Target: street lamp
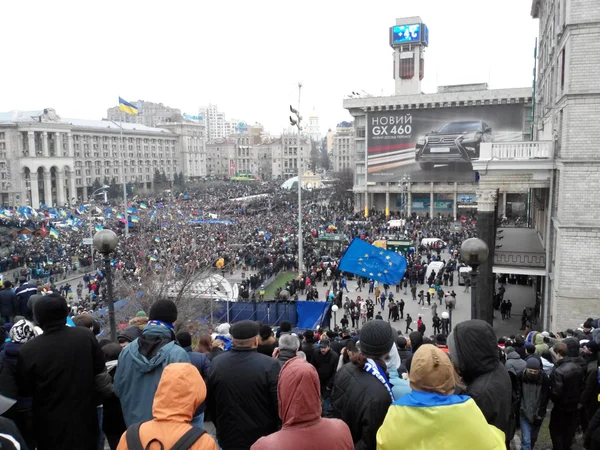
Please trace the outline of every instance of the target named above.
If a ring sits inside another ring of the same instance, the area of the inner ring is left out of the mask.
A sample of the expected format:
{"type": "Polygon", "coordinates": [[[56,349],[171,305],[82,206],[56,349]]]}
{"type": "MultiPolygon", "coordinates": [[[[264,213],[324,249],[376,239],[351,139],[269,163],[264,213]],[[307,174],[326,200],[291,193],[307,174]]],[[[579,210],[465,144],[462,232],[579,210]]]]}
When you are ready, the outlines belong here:
{"type": "Polygon", "coordinates": [[[471,287],[471,318],[474,319],[480,318],[477,313],[477,277],[479,274],[478,267],[487,261],[489,254],[489,250],[487,244],[482,240],[478,238],[471,238],[464,241],[461,246],[460,254],[462,260],[472,268],[470,273],[471,287]]]}
{"type": "Polygon", "coordinates": [[[336,314],[339,309],[339,307],[338,306],[334,304],[331,309],[332,309],[334,316],[334,330],[337,325],[336,314]]]}
{"type": "Polygon", "coordinates": [[[104,229],[95,234],[93,238],[93,244],[97,251],[101,253],[104,257],[105,273],[107,281],[107,299],[109,315],[109,321],[111,341],[116,342],[116,325],[114,304],[113,291],[113,287],[110,258],[109,255],[114,251],[118,242],[117,235],[112,230],[104,229]]]}
{"type": "Polygon", "coordinates": [[[449,295],[446,301],[446,306],[449,311],[449,318],[448,332],[450,332],[452,328],[452,312],[455,307],[456,303],[456,299],[449,295]]]}
{"type": "Polygon", "coordinates": [[[90,244],[91,262],[92,270],[94,270],[94,260],[93,243],[92,245],[93,239],[92,214],[92,210],[91,205],[94,199],[98,192],[104,191],[105,201],[107,201],[106,194],[106,190],[110,187],[107,185],[103,185],[101,188],[97,189],[91,194],[89,198],[90,202],[90,207],[88,213],[88,224],[90,236],[90,244]]]}
{"type": "Polygon", "coordinates": [[[447,337],[450,332],[450,316],[448,312],[447,311],[443,311],[441,315],[442,319],[442,334],[446,335],[447,337]]]}
{"type": "Polygon", "coordinates": [[[301,203],[302,199],[302,163],[301,140],[301,129],[302,131],[301,122],[302,118],[300,114],[300,103],[302,83],[298,83],[298,108],[296,109],[290,105],[290,111],[296,117],[290,116],[289,118],[291,126],[297,126],[297,169],[298,175],[297,179],[298,197],[298,273],[302,275],[303,269],[303,240],[302,217],[302,207],[301,203]]]}

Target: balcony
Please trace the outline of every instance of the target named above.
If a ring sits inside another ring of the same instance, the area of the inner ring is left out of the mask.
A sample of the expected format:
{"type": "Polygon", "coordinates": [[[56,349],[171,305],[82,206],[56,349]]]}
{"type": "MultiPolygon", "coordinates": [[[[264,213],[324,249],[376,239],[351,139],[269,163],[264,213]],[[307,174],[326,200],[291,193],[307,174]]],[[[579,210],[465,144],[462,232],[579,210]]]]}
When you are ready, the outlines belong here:
{"type": "Polygon", "coordinates": [[[503,273],[541,274],[546,271],[546,255],[541,238],[536,230],[527,228],[499,228],[497,231],[497,238],[502,236],[502,239],[496,241],[497,246],[494,252],[494,273],[503,273]]]}
{"type": "Polygon", "coordinates": [[[519,187],[518,191],[534,188],[548,188],[550,184],[550,178],[554,165],[554,141],[524,141],[522,142],[502,142],[482,143],[480,149],[480,158],[472,162],[473,169],[479,172],[480,178],[480,184],[501,188],[507,191],[515,192],[515,187],[519,187]]]}
{"type": "Polygon", "coordinates": [[[505,142],[481,143],[480,160],[508,160],[512,161],[535,160],[552,160],[554,156],[554,145],[553,141],[526,141],[522,142],[505,142]]]}

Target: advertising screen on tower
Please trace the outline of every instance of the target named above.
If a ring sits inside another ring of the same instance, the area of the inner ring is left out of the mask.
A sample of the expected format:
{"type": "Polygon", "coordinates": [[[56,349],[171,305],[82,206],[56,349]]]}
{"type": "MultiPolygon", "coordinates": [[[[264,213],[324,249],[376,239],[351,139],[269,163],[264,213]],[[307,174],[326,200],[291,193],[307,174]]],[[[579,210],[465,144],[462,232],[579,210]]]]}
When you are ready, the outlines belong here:
{"type": "Polygon", "coordinates": [[[429,37],[428,27],[424,24],[409,24],[407,25],[397,25],[390,28],[390,45],[393,47],[405,44],[422,44],[428,47],[429,37]]]}
{"type": "Polygon", "coordinates": [[[525,124],[525,104],[502,104],[494,105],[377,111],[367,113],[368,182],[399,182],[404,175],[410,175],[411,181],[440,182],[475,182],[471,161],[479,158],[480,144],[490,142],[507,142],[522,141],[525,124]]]}

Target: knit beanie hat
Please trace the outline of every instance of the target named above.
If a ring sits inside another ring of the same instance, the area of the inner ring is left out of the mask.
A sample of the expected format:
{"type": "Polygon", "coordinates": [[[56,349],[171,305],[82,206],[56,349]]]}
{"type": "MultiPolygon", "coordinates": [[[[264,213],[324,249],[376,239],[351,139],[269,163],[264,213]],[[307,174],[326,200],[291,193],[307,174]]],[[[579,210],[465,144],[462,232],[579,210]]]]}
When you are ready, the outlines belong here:
{"type": "Polygon", "coordinates": [[[536,370],[540,370],[540,362],[537,358],[533,357],[531,357],[527,359],[526,363],[526,367],[527,369],[536,370]]]}
{"type": "Polygon", "coordinates": [[[423,344],[413,356],[410,373],[410,385],[413,390],[439,393],[443,395],[449,395],[453,393],[455,389],[455,376],[454,368],[447,354],[435,346],[430,344],[423,344]]]}
{"type": "Polygon", "coordinates": [[[23,319],[15,323],[10,329],[9,336],[12,342],[17,343],[24,343],[29,341],[34,338],[36,334],[34,330],[34,324],[27,320],[23,319]]]}
{"type": "Polygon", "coordinates": [[[54,293],[42,297],[34,304],[34,314],[37,321],[40,325],[42,329],[52,326],[62,325],[66,324],[66,320],[69,310],[66,300],[58,294],[54,293]]]}
{"type": "Polygon", "coordinates": [[[147,317],[147,316],[146,312],[142,310],[143,311],[139,311],[136,313],[136,317],[147,317]]]}
{"type": "Polygon", "coordinates": [[[166,299],[161,299],[154,302],[151,306],[149,316],[149,320],[155,320],[163,322],[168,324],[172,324],[176,322],[178,315],[177,308],[174,302],[170,300],[166,299]]]}
{"type": "Polygon", "coordinates": [[[389,323],[384,321],[369,321],[360,329],[360,347],[361,353],[371,356],[383,356],[389,352],[395,340],[394,335],[394,331],[389,323]]]}

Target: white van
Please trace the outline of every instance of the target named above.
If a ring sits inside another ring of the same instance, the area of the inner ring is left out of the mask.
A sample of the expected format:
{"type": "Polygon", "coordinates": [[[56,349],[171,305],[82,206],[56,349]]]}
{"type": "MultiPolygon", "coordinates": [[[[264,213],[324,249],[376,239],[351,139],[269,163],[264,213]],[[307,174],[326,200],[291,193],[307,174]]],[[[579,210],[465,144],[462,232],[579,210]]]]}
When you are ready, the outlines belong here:
{"type": "Polygon", "coordinates": [[[400,228],[404,226],[405,224],[405,220],[403,219],[395,219],[387,222],[387,227],[392,228],[400,228]]]}
{"type": "Polygon", "coordinates": [[[465,283],[465,279],[470,276],[471,275],[469,275],[472,270],[473,269],[469,266],[464,266],[459,268],[458,285],[463,286],[465,283]]]}
{"type": "Polygon", "coordinates": [[[435,247],[434,244],[437,243],[437,247],[438,249],[442,249],[446,247],[447,243],[442,240],[438,238],[423,238],[421,242],[421,245],[426,246],[428,246],[433,249],[435,247]]]}
{"type": "Polygon", "coordinates": [[[445,265],[443,262],[439,261],[433,261],[428,264],[426,273],[425,278],[425,283],[428,280],[433,270],[434,272],[435,270],[436,276],[436,277],[441,273],[439,272],[444,270],[445,265]]]}

